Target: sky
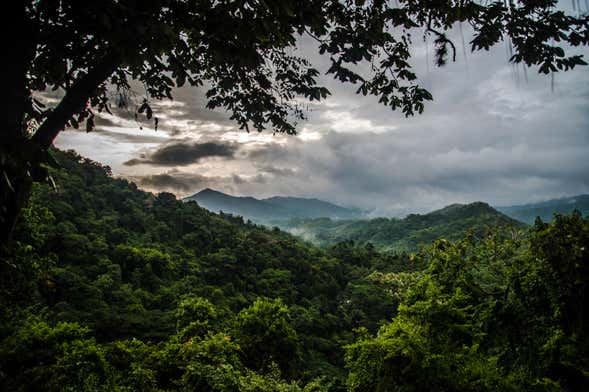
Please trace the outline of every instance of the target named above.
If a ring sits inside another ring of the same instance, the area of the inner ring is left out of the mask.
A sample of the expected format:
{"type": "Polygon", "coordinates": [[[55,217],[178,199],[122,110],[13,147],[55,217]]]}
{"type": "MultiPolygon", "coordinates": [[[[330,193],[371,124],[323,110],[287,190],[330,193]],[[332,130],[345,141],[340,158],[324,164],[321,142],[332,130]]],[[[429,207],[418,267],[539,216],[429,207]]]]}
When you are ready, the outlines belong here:
{"type": "MultiPolygon", "coordinates": [[[[553,87],[551,77],[509,63],[505,44],[498,45],[489,52],[464,53],[459,32],[456,28],[452,35],[458,49],[457,61],[440,68],[434,67],[432,47],[418,39],[412,53],[412,64],[421,82],[434,96],[434,101],[427,103],[423,114],[408,118],[379,104],[375,98],[355,95],[355,86],[334,81],[325,73],[328,59],[318,55],[311,39],[300,39],[298,52],[308,58],[323,73],[320,80],[333,94],[324,102],[309,104],[308,119],[299,124],[297,136],[274,135],[270,132],[248,133],[238,128],[223,110],[212,111],[205,108],[204,90],[192,88],[175,89],[173,101],[154,102],[154,110],[161,122],[157,132],[144,123],[141,130],[128,111],[101,115],[95,132],[67,130],[58,135],[55,145],[63,149],[74,149],[81,154],[111,167],[114,175],[130,179],[146,190],[155,192],[166,191],[184,197],[208,187],[231,194],[264,197],[279,195],[319,198],[345,206],[360,207],[375,216],[401,216],[411,212],[426,212],[454,203],[484,201],[496,206],[518,204],[589,193],[589,67],[581,67],[569,72],[555,74],[553,87]]],[[[579,52],[589,58],[589,50],[583,49],[579,52]]]]}

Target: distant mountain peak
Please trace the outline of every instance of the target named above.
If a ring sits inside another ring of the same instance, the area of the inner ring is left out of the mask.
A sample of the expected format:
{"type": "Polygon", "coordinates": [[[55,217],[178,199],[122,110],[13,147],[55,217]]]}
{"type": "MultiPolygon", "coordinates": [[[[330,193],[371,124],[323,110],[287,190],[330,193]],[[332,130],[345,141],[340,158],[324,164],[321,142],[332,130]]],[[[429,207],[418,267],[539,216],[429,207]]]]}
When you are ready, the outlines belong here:
{"type": "Polygon", "coordinates": [[[207,187],[208,188],[205,188],[193,195],[189,197],[192,197],[197,195],[214,194],[221,194],[225,195],[224,193],[207,187]]]}
{"type": "Polygon", "coordinates": [[[205,188],[199,192],[184,199],[188,201],[193,200],[203,207],[214,212],[222,211],[226,213],[230,213],[262,223],[271,223],[282,220],[287,220],[293,218],[312,218],[325,217],[339,219],[358,218],[363,214],[362,210],[343,207],[329,202],[314,198],[304,198],[288,196],[276,196],[264,199],[258,199],[248,196],[241,197],[229,195],[209,188],[205,188]]]}

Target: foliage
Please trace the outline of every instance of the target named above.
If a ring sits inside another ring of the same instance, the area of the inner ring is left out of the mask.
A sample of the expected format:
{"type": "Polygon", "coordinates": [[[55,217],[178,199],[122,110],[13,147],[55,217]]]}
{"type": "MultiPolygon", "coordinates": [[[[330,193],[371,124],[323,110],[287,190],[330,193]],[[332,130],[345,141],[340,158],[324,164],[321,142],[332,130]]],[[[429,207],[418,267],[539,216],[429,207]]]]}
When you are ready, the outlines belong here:
{"type": "Polygon", "coordinates": [[[395,319],[381,328],[376,336],[365,336],[347,347],[346,364],[350,371],[348,385],[349,391],[428,391],[432,390],[475,391],[507,390],[512,391],[546,391],[581,390],[589,379],[587,319],[584,313],[588,300],[585,293],[589,280],[587,276],[589,219],[574,214],[569,217],[557,216],[553,224],[538,223],[532,232],[529,244],[495,236],[477,242],[471,238],[453,244],[440,240],[419,255],[427,261],[427,268],[406,288],[395,319]]]}
{"type": "Polygon", "coordinates": [[[51,171],[58,187],[36,186],[7,258],[1,260],[0,365],[0,390],[7,391],[300,391],[470,391],[499,390],[578,391],[587,383],[589,347],[587,331],[589,219],[577,214],[556,217],[554,223],[537,222],[527,236],[499,230],[480,237],[472,233],[457,243],[442,239],[412,255],[381,253],[371,244],[359,246],[348,240],[325,249],[313,247],[279,230],[269,230],[232,216],[211,214],[193,202],[182,203],[169,194],[152,195],[138,190],[134,184],[112,177],[108,168],[69,152],[54,151],[64,169],[51,171]]]}
{"type": "MultiPolygon", "coordinates": [[[[73,95],[79,94],[100,110],[108,110],[108,97],[105,82],[109,81],[118,88],[117,105],[125,105],[124,90],[129,88],[131,78],[145,84],[147,98],[137,107],[137,113],[151,119],[153,115],[148,98],[170,98],[174,87],[186,84],[201,86],[206,81],[210,82],[207,92],[208,108],[225,107],[241,126],[262,130],[268,123],[276,131],[292,133],[295,129],[286,117],[290,112],[302,117],[301,109],[292,101],[297,94],[313,101],[325,98],[330,91],[316,85],[317,72],[306,59],[291,54],[299,36],[307,35],[318,41],[319,53],[330,56],[331,66],[328,73],[338,80],[359,85],[357,93],[375,95],[384,104],[409,115],[423,110],[423,102],[432,96],[417,84],[410,65],[411,29],[423,29],[423,36],[433,35],[436,48],[436,64],[441,65],[457,54],[454,45],[445,33],[456,23],[468,22],[473,28],[472,50],[487,50],[505,37],[511,41],[514,50],[510,61],[539,66],[539,71],[545,73],[567,70],[584,63],[581,55],[568,55],[557,43],[563,42],[573,46],[587,45],[587,20],[584,16],[574,17],[554,8],[556,1],[502,3],[401,1],[394,7],[383,1],[354,1],[256,2],[230,1],[194,3],[181,1],[154,1],[137,2],[99,1],[90,6],[80,6],[76,1],[45,2],[27,1],[22,4],[23,31],[30,40],[18,54],[31,60],[20,72],[27,75],[25,89],[42,92],[46,88],[62,88],[73,95]],[[372,64],[371,74],[363,76],[355,66],[360,63],[372,64]]],[[[76,127],[85,122],[88,129],[92,129],[93,112],[83,104],[67,113],[69,125],[76,127]]],[[[30,110],[29,117],[39,122],[56,117],[69,99],[65,99],[58,110],[52,112],[30,110]]]]}
{"type": "Polygon", "coordinates": [[[297,334],[291,323],[288,309],[279,298],[273,301],[259,298],[251,306],[240,311],[237,315],[235,323],[235,337],[244,353],[245,361],[252,369],[262,369],[268,366],[271,362],[275,361],[285,373],[292,374],[299,364],[301,357],[301,348],[297,334]]]}
{"type": "MultiPolygon", "coordinates": [[[[98,367],[84,370],[84,379],[110,390],[169,390],[199,388],[218,390],[256,389],[252,386],[297,390],[323,376],[322,385],[341,389],[343,382],[341,343],[352,342],[351,328],[362,325],[374,332],[380,321],[390,318],[397,304],[378,292],[376,284],[364,278],[374,269],[386,272],[412,267],[406,255],[381,255],[373,250],[344,247],[322,250],[306,245],[284,232],[265,229],[232,216],[211,214],[193,202],[180,202],[171,194],[152,195],[138,190],[133,183],[111,177],[109,168],[70,152],[53,151],[63,169],[51,171],[58,188],[36,185],[6,262],[2,261],[2,293],[0,373],[11,376],[1,381],[0,390],[18,390],[20,384],[35,389],[46,383],[62,384],[55,369],[70,366],[67,361],[86,355],[101,359],[98,367]],[[52,351],[42,355],[26,344],[33,328],[23,321],[38,313],[42,339],[48,339],[61,324],[81,326],[85,336],[67,339],[71,352],[48,343],[37,343],[52,351]],[[25,378],[29,371],[41,373],[27,384],[25,378]],[[81,351],[83,344],[90,344],[88,353],[81,351]],[[18,356],[23,349],[30,354],[18,356]]],[[[80,390],[92,390],[96,385],[79,385],[80,390]]]]}
{"type": "Polygon", "coordinates": [[[209,324],[216,319],[216,311],[214,306],[210,301],[205,298],[189,296],[178,303],[176,314],[176,327],[177,331],[182,331],[184,336],[204,336],[213,326],[209,324]]]}

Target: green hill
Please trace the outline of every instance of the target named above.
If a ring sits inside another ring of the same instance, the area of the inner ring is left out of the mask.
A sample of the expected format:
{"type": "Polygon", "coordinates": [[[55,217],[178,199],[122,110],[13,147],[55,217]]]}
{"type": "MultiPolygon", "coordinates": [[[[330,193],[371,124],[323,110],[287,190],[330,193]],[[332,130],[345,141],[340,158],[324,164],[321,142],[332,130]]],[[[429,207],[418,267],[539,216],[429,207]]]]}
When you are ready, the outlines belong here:
{"type": "MultiPolygon", "coordinates": [[[[353,328],[364,327],[373,332],[394,313],[397,302],[368,277],[375,270],[386,272],[415,270],[420,267],[405,256],[383,255],[371,249],[346,246],[323,250],[308,245],[287,233],[244,222],[241,217],[213,213],[190,201],[183,203],[167,192],[156,195],[138,190],[134,183],[110,177],[110,169],[71,152],[54,152],[63,170],[52,170],[56,190],[47,185],[35,187],[29,206],[23,213],[7,263],[0,262],[0,391],[12,391],[28,384],[27,390],[85,390],[81,384],[107,382],[102,377],[121,377],[119,390],[156,390],[132,384],[137,377],[150,377],[134,367],[149,366],[159,390],[215,390],[215,382],[242,383],[253,391],[255,383],[267,383],[266,391],[283,390],[282,377],[304,383],[325,376],[339,391],[344,382],[343,345],[354,340],[353,328]],[[48,386],[50,375],[59,379],[62,365],[74,369],[57,384],[48,386]],[[85,371],[103,374],[95,380],[84,380],[85,371]],[[79,351],[69,352],[68,344],[80,345],[79,351]],[[187,343],[196,342],[192,352],[185,352],[187,343]],[[189,366],[204,373],[190,374],[189,366]],[[274,363],[279,367],[267,377],[274,363]]],[[[105,390],[116,390],[106,383],[105,390]]]]}
{"type": "Polygon", "coordinates": [[[465,205],[455,204],[424,215],[412,214],[403,219],[389,218],[379,218],[367,220],[332,220],[327,218],[315,219],[293,219],[283,227],[293,234],[298,235],[311,242],[321,245],[331,245],[341,241],[351,240],[361,245],[370,243],[383,250],[412,251],[439,238],[444,238],[452,240],[463,238],[468,231],[480,236],[490,229],[497,227],[509,229],[524,229],[525,225],[497,211],[485,203],[477,202],[465,205]]]}

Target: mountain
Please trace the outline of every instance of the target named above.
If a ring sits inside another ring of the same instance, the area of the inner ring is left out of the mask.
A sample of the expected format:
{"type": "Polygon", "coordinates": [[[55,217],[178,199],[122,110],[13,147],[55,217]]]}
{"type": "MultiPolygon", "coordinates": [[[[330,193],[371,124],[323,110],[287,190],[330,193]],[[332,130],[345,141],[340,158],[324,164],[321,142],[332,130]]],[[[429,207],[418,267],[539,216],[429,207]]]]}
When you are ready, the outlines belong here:
{"type": "Polygon", "coordinates": [[[272,197],[264,199],[233,196],[207,188],[185,199],[195,201],[201,206],[213,212],[231,213],[259,223],[276,225],[285,230],[306,240],[319,245],[331,245],[341,241],[352,240],[360,244],[371,243],[382,250],[415,251],[419,246],[440,238],[454,240],[462,238],[468,229],[481,234],[489,227],[504,226],[518,229],[526,226],[522,223],[513,219],[483,202],[477,202],[469,204],[454,204],[424,215],[412,214],[403,219],[393,218],[359,219],[363,216],[362,210],[346,208],[321,200],[292,197],[272,197]]]}
{"type": "Polygon", "coordinates": [[[359,218],[363,213],[361,210],[353,208],[346,208],[321,200],[313,198],[281,197],[276,196],[267,199],[263,199],[263,201],[286,208],[291,211],[295,212],[297,216],[314,217],[328,217],[344,219],[345,218],[359,218]]]}
{"type": "Polygon", "coordinates": [[[548,222],[553,220],[555,214],[570,214],[574,209],[578,210],[584,215],[589,214],[589,194],[575,196],[550,200],[542,202],[520,205],[507,206],[501,207],[496,207],[499,211],[513,218],[532,225],[538,215],[543,221],[548,222]]]}
{"type": "Polygon", "coordinates": [[[461,239],[466,232],[470,230],[477,234],[482,234],[490,227],[504,227],[512,229],[524,229],[525,225],[505,215],[483,202],[477,202],[469,204],[454,204],[433,212],[424,215],[412,214],[403,219],[391,218],[379,218],[367,220],[345,220],[335,221],[328,218],[312,219],[292,219],[284,228],[293,234],[298,235],[311,242],[321,245],[329,245],[348,240],[352,240],[360,244],[371,243],[383,250],[414,251],[421,245],[442,237],[451,240],[461,239]]]}
{"type": "Polygon", "coordinates": [[[273,223],[294,218],[311,218],[326,217],[336,219],[350,219],[362,216],[362,211],[357,209],[345,208],[322,200],[292,197],[273,197],[265,199],[258,199],[251,197],[237,197],[207,188],[183,200],[188,201],[195,201],[201,206],[211,211],[229,213],[243,217],[261,223],[273,223]]]}
{"type": "Polygon", "coordinates": [[[195,201],[201,206],[213,212],[220,212],[229,213],[242,216],[245,218],[261,222],[265,222],[283,217],[288,216],[288,210],[281,206],[272,204],[252,197],[241,197],[233,196],[207,188],[195,194],[184,199],[186,201],[195,201]]]}

